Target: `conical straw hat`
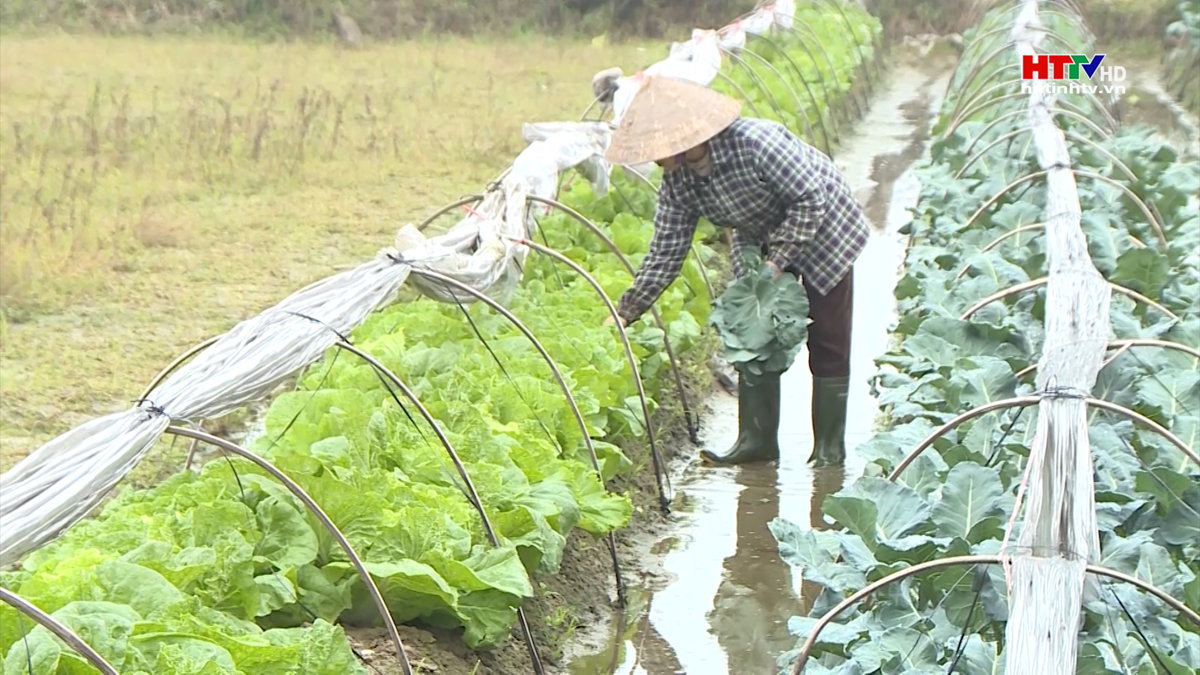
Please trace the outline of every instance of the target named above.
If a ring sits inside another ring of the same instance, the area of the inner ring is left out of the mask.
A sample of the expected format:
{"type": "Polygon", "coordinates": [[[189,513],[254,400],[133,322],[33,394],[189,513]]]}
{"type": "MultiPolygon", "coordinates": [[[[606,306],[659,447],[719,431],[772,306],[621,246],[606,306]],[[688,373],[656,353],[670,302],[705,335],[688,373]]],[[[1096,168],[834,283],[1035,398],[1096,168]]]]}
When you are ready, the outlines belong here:
{"type": "Polygon", "coordinates": [[[742,103],[706,87],[686,80],[660,75],[642,76],[641,89],[636,93],[613,134],[610,146],[605,156],[610,163],[620,165],[634,165],[672,157],[708,140],[729,126],[741,113],[742,103]]]}

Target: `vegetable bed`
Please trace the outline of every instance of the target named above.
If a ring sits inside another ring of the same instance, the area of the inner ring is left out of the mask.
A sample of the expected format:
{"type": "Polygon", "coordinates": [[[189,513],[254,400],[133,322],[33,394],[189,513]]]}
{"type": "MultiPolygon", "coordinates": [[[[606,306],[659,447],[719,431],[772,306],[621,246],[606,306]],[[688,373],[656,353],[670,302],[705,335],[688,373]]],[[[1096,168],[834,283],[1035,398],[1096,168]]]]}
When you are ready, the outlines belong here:
{"type": "MultiPolygon", "coordinates": [[[[469,647],[492,646],[507,637],[518,605],[533,594],[528,572],[556,572],[567,536],[575,527],[599,536],[628,524],[633,506],[626,495],[606,491],[583,452],[580,431],[546,364],[519,331],[498,314],[472,303],[468,322],[457,305],[419,299],[377,312],[350,339],[400,377],[429,409],[459,454],[504,545],[493,550],[444,450],[405,400],[402,409],[371,366],[348,353],[333,352],[302,376],[296,391],[278,396],[266,413],[265,432],[251,447],[301,484],[348,537],[379,586],[395,619],[463,629],[469,647]]],[[[377,622],[377,617],[352,567],[324,529],[283,487],[247,461],[211,461],[198,472],[182,472],[154,489],[124,492],[99,515],[28,557],[20,571],[3,575],[3,585],[59,617],[126,672],[360,673],[336,622],[377,622]]],[[[628,364],[613,328],[601,324],[608,311],[585,279],[541,256],[530,258],[523,283],[507,306],[539,339],[562,370],[593,436],[634,445],[646,434],[628,364]]],[[[600,199],[581,181],[564,198],[589,215],[635,260],[649,245],[654,194],[648,186],[616,178],[614,191],[600,199]]],[[[694,258],[661,301],[673,348],[683,353],[698,345],[709,302],[694,258]]],[[[543,221],[552,246],[580,263],[614,297],[629,283],[624,268],[575,222],[556,215],[543,221]]],[[[662,378],[661,335],[647,318],[629,329],[649,397],[657,396],[662,378]]],[[[39,627],[28,638],[37,673],[66,672],[85,663],[39,627]]],[[[25,652],[15,609],[0,607],[0,638],[8,670],[25,673],[25,652]]],[[[614,443],[595,442],[606,479],[631,470],[635,461],[614,443]]]]}
{"type": "MultiPolygon", "coordinates": [[[[609,489],[648,469],[647,436],[637,389],[615,328],[602,324],[609,310],[590,284],[567,267],[535,252],[528,259],[520,287],[504,304],[536,335],[562,372],[593,438],[604,480],[594,471],[577,422],[545,361],[513,324],[478,302],[458,305],[417,298],[380,310],[354,331],[349,340],[400,377],[430,412],[462,460],[501,544],[493,548],[447,454],[413,406],[357,355],[334,349],[299,377],[297,388],[274,399],[251,449],[269,460],[307,491],[347,537],[373,577],[396,621],[459,630],[468,648],[494,648],[510,637],[519,605],[536,594],[531,577],[558,572],[568,536],[577,529],[599,538],[628,525],[635,509],[629,493],[609,489]]],[[[296,499],[264,471],[241,459],[221,458],[150,489],[121,491],[95,519],[86,520],[0,576],[1,584],[61,620],[124,674],[303,673],[310,675],[365,673],[339,625],[379,624],[374,606],[342,549],[296,499]]],[[[843,36],[823,46],[793,36],[779,39],[779,82],[794,90],[811,85],[815,94],[777,112],[817,121],[842,102],[879,26],[858,8],[801,3],[797,16],[818,26],[854,25],[866,48],[843,36]]],[[[696,372],[715,346],[702,333],[712,304],[704,269],[724,271],[715,228],[704,222],[697,235],[696,253],[658,304],[672,348],[686,370],[696,372]]],[[[582,179],[563,188],[561,199],[597,224],[636,267],[649,247],[655,198],[654,186],[616,172],[609,192],[601,197],[582,179]]],[[[7,605],[0,605],[0,656],[5,674],[96,672],[77,653],[7,605]]],[[[562,211],[542,216],[536,239],[578,263],[615,299],[628,287],[631,275],[600,239],[562,211]]],[[[661,425],[678,419],[678,401],[657,325],[649,314],[627,330],[651,409],[661,425]]]]}
{"type": "MultiPolygon", "coordinates": [[[[880,359],[872,387],[888,414],[880,432],[858,450],[868,461],[864,475],[823,502],[823,513],[836,524],[831,531],[809,531],[782,518],[771,523],[783,557],[821,590],[808,616],[792,617],[790,628],[803,644],[826,611],[870,583],[918,564],[956,556],[999,553],[1033,439],[1035,408],[1008,408],[980,415],[945,434],[891,481],[890,474],[935,428],[976,407],[1032,392],[1043,338],[1045,286],[1036,284],[1004,295],[1004,290],[1046,277],[1045,180],[1024,177],[1039,170],[1030,143],[1019,80],[1010,83],[1013,52],[985,61],[1010,35],[989,29],[1012,24],[1015,11],[993,10],[965,37],[967,46],[934,131],[938,136],[918,174],[923,186],[911,225],[904,272],[895,291],[898,315],[893,347],[880,359]]],[[[1082,225],[1094,264],[1106,279],[1141,297],[1114,290],[1111,306],[1113,340],[1142,339],[1172,341],[1194,352],[1148,345],[1112,349],[1091,396],[1131,408],[1171,431],[1193,450],[1200,448],[1200,376],[1194,350],[1200,349],[1200,162],[1181,155],[1150,129],[1110,127],[1101,101],[1075,93],[1060,95],[1057,122],[1066,132],[1082,206],[1082,225]],[[1147,204],[1149,216],[1122,186],[1147,204]]],[[[962,565],[928,570],[882,587],[820,631],[803,673],[1003,673],[1007,606],[1004,570],[998,565],[962,565]]],[[[1147,581],[1192,608],[1200,608],[1200,468],[1163,437],[1118,415],[1091,408],[1089,418],[1102,558],[1098,564],[1147,581]]],[[[1183,674],[1200,669],[1200,627],[1135,586],[1091,575],[1084,599],[1078,673],[1183,674]]],[[[1090,42],[1061,11],[1046,6],[1042,18],[1081,53],[1092,53],[1090,42]]],[[[800,644],[778,662],[789,671],[800,644]]]]}

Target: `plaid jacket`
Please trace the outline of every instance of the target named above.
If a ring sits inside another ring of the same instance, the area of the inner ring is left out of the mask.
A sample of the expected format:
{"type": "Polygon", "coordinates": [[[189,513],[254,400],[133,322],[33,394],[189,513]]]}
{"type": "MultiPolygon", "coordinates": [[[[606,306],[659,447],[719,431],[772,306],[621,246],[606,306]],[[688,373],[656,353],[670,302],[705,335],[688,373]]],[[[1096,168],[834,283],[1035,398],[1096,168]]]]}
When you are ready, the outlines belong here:
{"type": "Polygon", "coordinates": [[[756,248],[780,269],[797,272],[822,295],[828,293],[850,269],[866,243],[870,231],[849,186],[829,157],[795,137],[778,122],[741,117],[709,142],[711,169],[707,177],[683,168],[666,173],[659,188],[654,236],[632,286],[620,299],[618,311],[628,323],[638,319],[678,275],[690,248],[701,215],[717,226],[733,228],[733,269],[737,277],[745,273],[745,254],[756,248]]]}

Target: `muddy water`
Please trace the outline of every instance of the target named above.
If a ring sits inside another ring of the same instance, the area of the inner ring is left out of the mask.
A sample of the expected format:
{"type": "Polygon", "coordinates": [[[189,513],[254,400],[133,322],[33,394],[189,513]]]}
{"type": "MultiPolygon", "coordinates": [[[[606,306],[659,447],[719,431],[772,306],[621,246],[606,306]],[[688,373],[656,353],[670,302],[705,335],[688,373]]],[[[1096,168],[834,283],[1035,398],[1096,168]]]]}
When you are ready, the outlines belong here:
{"type": "MultiPolygon", "coordinates": [[[[846,466],[814,471],[807,463],[812,444],[811,387],[807,350],[802,350],[782,380],[783,412],[779,437],[783,456],[777,466],[707,468],[694,459],[676,468],[673,484],[677,486],[676,522],[669,535],[647,545],[640,586],[634,581],[628,609],[614,621],[605,639],[570,661],[569,672],[576,675],[774,673],[776,655],[795,647],[797,639],[786,630],[789,617],[807,612],[808,591],[797,572],[783,562],[767,523],[778,517],[823,528],[820,501],[862,471],[863,461],[853,450],[872,435],[877,409],[867,382],[875,370],[873,359],[885,350],[894,314],[893,289],[903,255],[903,241],[896,230],[907,221],[907,208],[915,203],[918,187],[908,170],[925,149],[925,136],[951,68],[926,63],[922,68],[897,66],[877,88],[867,118],[843,132],[842,144],[833,157],[850,180],[872,226],[872,238],[855,267],[855,300],[846,466]]],[[[720,391],[707,400],[701,442],[724,451],[737,437],[737,399],[720,391]]]]}

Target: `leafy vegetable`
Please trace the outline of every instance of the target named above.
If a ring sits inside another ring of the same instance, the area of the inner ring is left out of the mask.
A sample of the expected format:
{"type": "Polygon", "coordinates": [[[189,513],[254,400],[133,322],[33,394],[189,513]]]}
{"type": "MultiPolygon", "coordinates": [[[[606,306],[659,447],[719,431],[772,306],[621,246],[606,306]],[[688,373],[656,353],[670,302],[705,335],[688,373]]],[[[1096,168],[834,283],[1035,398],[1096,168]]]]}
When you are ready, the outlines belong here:
{"type": "MultiPolygon", "coordinates": [[[[351,341],[377,358],[415,391],[461,458],[501,544],[492,546],[454,465],[412,406],[371,367],[336,349],[301,375],[295,389],[275,398],[264,417],[262,435],[247,443],[303,487],[350,539],[398,620],[460,630],[468,646],[492,647],[509,637],[517,607],[534,593],[533,574],[558,572],[568,536],[579,530],[598,537],[627,525],[633,511],[628,496],[608,490],[608,481],[643,464],[645,422],[622,344],[602,321],[608,310],[590,284],[553,260],[531,254],[516,293],[507,303],[552,355],[578,405],[601,468],[596,476],[580,430],[549,368],[520,332],[495,312],[464,301],[464,307],[421,299],[381,310],[353,332],[351,341]]],[[[121,491],[98,515],[27,558],[20,569],[0,574],[0,582],[79,630],[123,673],[248,673],[363,673],[337,623],[370,624],[379,618],[341,548],[291,494],[255,466],[240,460],[224,460],[175,476],[153,489],[121,491]]],[[[858,62],[871,55],[839,27],[850,26],[868,46],[880,30],[861,9],[803,5],[797,17],[813,27],[837,26],[837,41],[817,54],[802,40],[784,39],[765,61],[776,65],[775,92],[807,90],[804,78],[826,79],[822,94],[789,107],[790,124],[829,118],[828,107],[843,102],[858,62]]],[[[656,195],[652,186],[617,173],[608,194],[598,196],[585,181],[567,182],[558,198],[592,220],[636,266],[649,250],[656,195]]],[[[667,336],[686,369],[706,362],[702,332],[712,310],[704,268],[723,270],[715,228],[705,223],[694,241],[696,253],[658,303],[667,336]]],[[[600,239],[563,212],[541,216],[537,237],[587,270],[612,299],[632,282],[628,270],[600,239]]],[[[28,655],[36,674],[89,672],[76,654],[0,605],[0,653],[5,673],[24,673],[28,655]]],[[[674,415],[678,404],[661,385],[672,382],[662,344],[663,332],[648,315],[627,331],[653,414],[674,415]]],[[[804,339],[804,299],[791,279],[777,305],[794,308],[770,328],[781,354],[804,339]]]]}
{"type": "MultiPolygon", "coordinates": [[[[1009,183],[1039,168],[1020,143],[991,143],[1027,123],[1024,115],[1003,115],[1026,103],[1018,96],[959,115],[1004,58],[980,63],[1005,41],[1011,14],[996,10],[965,35],[969,55],[956,74],[936,128],[946,135],[932,144],[930,160],[918,168],[922,193],[906,231],[912,237],[896,292],[899,316],[892,348],[879,359],[873,389],[888,415],[884,429],[858,449],[867,461],[864,475],[823,503],[837,531],[809,533],[782,519],[771,523],[782,557],[823,589],[807,617],[794,617],[789,626],[799,639],[807,638],[819,617],[849,593],[898,570],[932,559],[997,552],[1010,517],[1035,427],[1034,408],[982,415],[949,431],[892,482],[885,478],[938,424],[985,403],[1034,391],[1034,372],[1043,344],[1044,288],[1010,296],[961,316],[980,299],[1046,274],[1045,232],[1039,224],[1047,202],[1042,181],[1033,180],[982,208],[1009,183]],[[973,85],[962,79],[967,72],[977,73],[973,85]]],[[[1141,293],[1179,317],[1116,293],[1111,302],[1112,339],[1153,338],[1200,347],[1200,224],[1195,193],[1200,166],[1150,130],[1130,127],[1105,138],[1071,115],[1055,119],[1075,136],[1091,136],[1096,145],[1070,142],[1073,167],[1119,180],[1162,215],[1163,245],[1140,207],[1115,187],[1093,180],[1079,180],[1083,230],[1097,269],[1111,281],[1141,293]],[[1138,177],[1129,181],[1117,160],[1138,177]]],[[[851,609],[822,632],[805,673],[944,673],[958,654],[957,672],[998,672],[1005,660],[1006,586],[1000,568],[979,566],[927,571],[873,593],[870,604],[851,609]]],[[[1139,577],[1194,607],[1200,597],[1200,470],[1160,436],[1105,412],[1088,416],[1103,565],[1139,577]]],[[[1095,579],[1084,602],[1078,670],[1089,673],[1185,673],[1200,669],[1200,630],[1155,599],[1127,585],[1095,579]]],[[[1200,362],[1178,351],[1144,347],[1117,353],[1101,372],[1092,395],[1131,408],[1169,429],[1194,449],[1200,440],[1200,362]]],[[[1062,12],[1046,8],[1045,20],[1087,53],[1086,43],[1062,12]]],[[[1063,103],[1084,110],[1097,104],[1089,96],[1063,103]]],[[[989,88],[998,100],[1016,84],[989,88]]],[[[779,656],[788,665],[799,650],[779,656]]]]}
{"type": "Polygon", "coordinates": [[[726,361],[756,374],[786,371],[806,339],[808,318],[808,302],[806,292],[793,274],[783,273],[775,280],[771,268],[760,263],[751,266],[754,271],[732,282],[714,304],[709,320],[721,335],[726,361]]]}

